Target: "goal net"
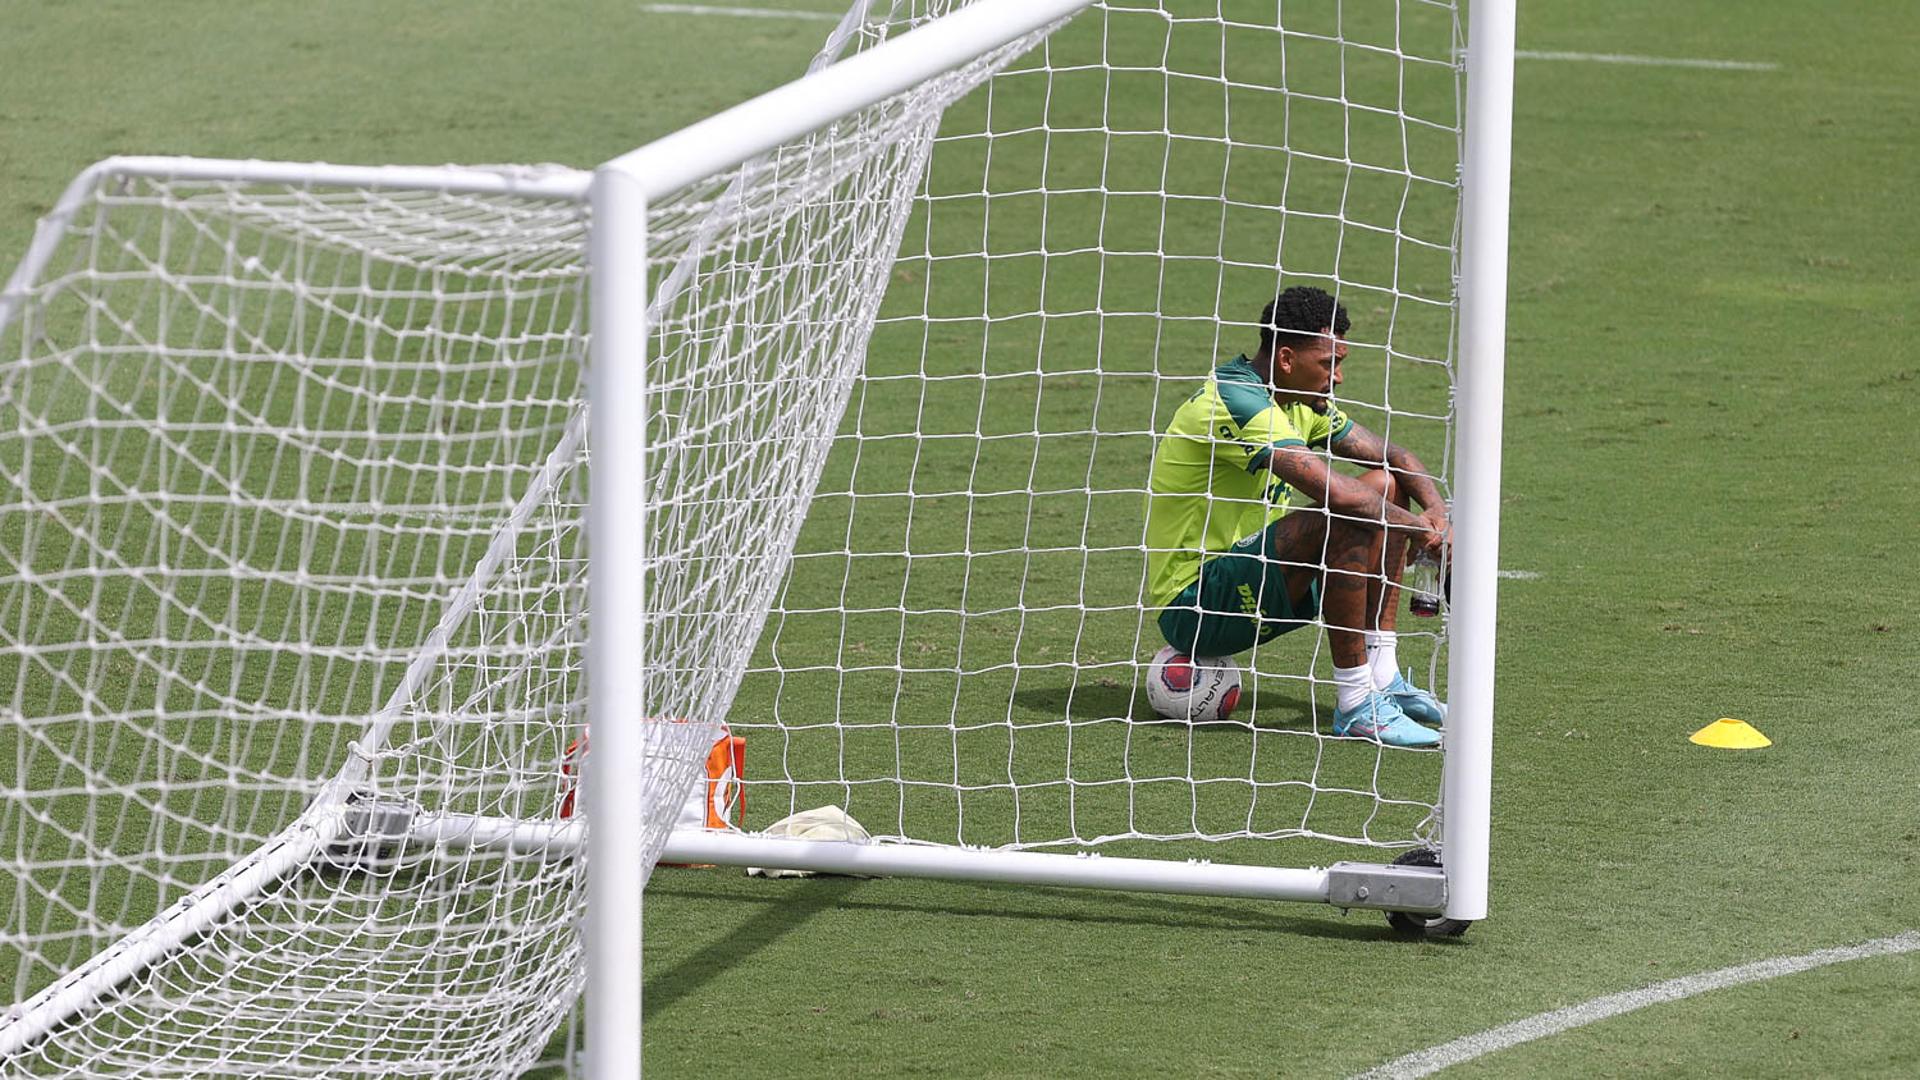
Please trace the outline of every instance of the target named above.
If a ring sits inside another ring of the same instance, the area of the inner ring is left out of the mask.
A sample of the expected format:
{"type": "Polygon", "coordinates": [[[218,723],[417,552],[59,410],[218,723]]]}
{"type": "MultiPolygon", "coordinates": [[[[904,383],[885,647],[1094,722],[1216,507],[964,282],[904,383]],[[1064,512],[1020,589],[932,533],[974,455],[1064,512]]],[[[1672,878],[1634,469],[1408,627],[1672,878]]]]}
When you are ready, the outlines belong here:
{"type": "MultiPolygon", "coordinates": [[[[0,1024],[0,1068],[11,1075],[498,1075],[538,1062],[585,981],[579,930],[587,871],[573,789],[594,779],[586,728],[589,445],[588,175],[560,168],[388,169],[116,158],[75,181],[0,298],[0,681],[0,816],[9,885],[0,901],[0,969],[15,1002],[0,1024]]],[[[643,762],[613,782],[641,786],[642,855],[651,867],[739,686],[861,360],[940,111],[1033,43],[1029,37],[653,202],[646,223],[651,284],[645,535],[648,601],[643,762]]]]}
{"type": "Polygon", "coordinates": [[[0,536],[0,676],[10,691],[0,732],[7,794],[0,815],[11,858],[0,963],[17,1006],[1,1031],[7,1073],[97,1075],[383,1072],[393,1060],[431,1060],[435,1073],[480,1075],[539,1049],[576,986],[578,864],[476,849],[460,860],[416,861],[358,831],[376,797],[443,813],[536,820],[554,815],[563,745],[579,721],[581,580],[578,371],[583,357],[583,215],[574,201],[96,172],[82,178],[41,232],[45,263],[9,289],[0,385],[0,474],[9,525],[0,536]],[[475,1025],[471,1013],[511,1003],[525,1026],[475,1025]]]}
{"type": "MultiPolygon", "coordinates": [[[[642,870],[653,867],[721,722],[747,738],[748,827],[827,803],[844,807],[894,847],[1115,853],[1305,867],[1359,846],[1397,849],[1434,841],[1442,757],[1331,737],[1324,628],[1313,625],[1245,656],[1244,703],[1227,724],[1162,723],[1145,706],[1140,673],[1160,643],[1145,598],[1144,478],[1158,432],[1216,363],[1253,348],[1253,322],[1280,286],[1321,285],[1354,315],[1341,409],[1449,475],[1460,145],[1456,11],[1425,0],[1294,0],[1221,3],[1107,4],[996,45],[902,91],[647,198],[645,412],[597,420],[645,425],[644,526],[616,542],[642,552],[645,588],[639,757],[601,781],[638,786],[642,870]]],[[[580,927],[591,876],[574,789],[596,781],[589,731],[587,507],[594,477],[586,373],[615,359],[590,346],[590,175],[561,167],[372,168],[114,158],[74,181],[0,296],[0,971],[14,1002],[0,1022],[0,1070],[10,1075],[509,1075],[551,1057],[586,979],[580,927]]],[[[948,13],[941,0],[859,3],[828,39],[815,73],[948,13]]],[[[1436,620],[1402,627],[1401,650],[1428,682],[1444,670],[1445,636],[1436,620]]]]}
{"type": "MultiPolygon", "coordinates": [[[[843,806],[877,835],[916,842],[1311,864],[1352,856],[1353,844],[1392,850],[1435,842],[1441,757],[1331,736],[1331,667],[1322,627],[1306,627],[1243,654],[1244,697],[1227,724],[1160,723],[1143,695],[1145,663],[1164,642],[1146,600],[1145,487],[1157,436],[1216,365],[1256,350],[1259,313],[1281,287],[1312,284],[1335,294],[1354,324],[1338,407],[1362,425],[1418,453],[1448,490],[1461,134],[1457,14],[1451,4],[1407,0],[1185,4],[1115,1],[1094,6],[948,112],[928,161],[858,382],[811,502],[791,568],[728,722],[748,739],[753,824],[828,802],[843,806]],[[1248,844],[1284,837],[1303,840],[1284,852],[1248,844]]],[[[822,56],[859,49],[935,12],[920,2],[859,10],[822,56]]],[[[1423,686],[1444,680],[1444,621],[1401,616],[1399,652],[1423,686]]]]}

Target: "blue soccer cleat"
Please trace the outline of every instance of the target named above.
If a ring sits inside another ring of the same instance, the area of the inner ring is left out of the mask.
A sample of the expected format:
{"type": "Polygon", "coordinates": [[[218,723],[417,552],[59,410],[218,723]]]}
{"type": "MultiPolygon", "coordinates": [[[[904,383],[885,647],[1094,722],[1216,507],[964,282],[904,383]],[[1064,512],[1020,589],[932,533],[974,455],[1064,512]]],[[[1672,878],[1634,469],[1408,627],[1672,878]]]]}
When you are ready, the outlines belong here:
{"type": "Polygon", "coordinates": [[[1446,718],[1446,706],[1429,691],[1419,688],[1403,675],[1396,673],[1393,681],[1377,692],[1391,696],[1404,714],[1418,723],[1433,727],[1443,725],[1446,718]]]}
{"type": "Polygon", "coordinates": [[[1333,731],[1336,736],[1366,738],[1385,746],[1408,748],[1426,748],[1439,746],[1440,734],[1413,721],[1403,712],[1393,696],[1384,691],[1375,691],[1363,702],[1351,710],[1336,710],[1333,721],[1333,731]]]}

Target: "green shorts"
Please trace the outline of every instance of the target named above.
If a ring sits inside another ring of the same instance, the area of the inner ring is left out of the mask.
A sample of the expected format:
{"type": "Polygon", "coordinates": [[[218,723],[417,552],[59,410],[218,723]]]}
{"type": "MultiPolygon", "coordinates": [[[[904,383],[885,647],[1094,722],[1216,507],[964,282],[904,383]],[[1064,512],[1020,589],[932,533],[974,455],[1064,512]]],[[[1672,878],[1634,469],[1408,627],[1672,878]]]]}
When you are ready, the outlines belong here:
{"type": "MultiPolygon", "coordinates": [[[[1271,534],[1276,524],[1203,562],[1200,577],[1160,613],[1159,626],[1165,639],[1175,648],[1194,656],[1231,656],[1310,623],[1318,617],[1321,598],[1320,574],[1314,573],[1309,589],[1309,608],[1296,611],[1289,597],[1288,568],[1265,556],[1272,548],[1271,534]]],[[[1292,567],[1292,574],[1313,573],[1310,568],[1292,567]]]]}

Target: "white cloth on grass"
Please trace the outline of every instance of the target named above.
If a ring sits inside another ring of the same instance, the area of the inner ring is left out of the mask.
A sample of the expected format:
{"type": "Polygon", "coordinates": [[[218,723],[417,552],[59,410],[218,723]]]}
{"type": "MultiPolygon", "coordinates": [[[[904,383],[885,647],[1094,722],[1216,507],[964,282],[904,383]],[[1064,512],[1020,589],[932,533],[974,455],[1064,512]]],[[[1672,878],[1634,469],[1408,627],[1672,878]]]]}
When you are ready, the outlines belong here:
{"type": "MultiPolygon", "coordinates": [[[[791,815],[776,822],[765,830],[763,835],[800,839],[841,841],[864,844],[870,842],[870,835],[864,827],[839,807],[829,805],[791,815]]],[[[817,871],[774,868],[748,867],[747,876],[779,879],[818,876],[817,871]]]]}

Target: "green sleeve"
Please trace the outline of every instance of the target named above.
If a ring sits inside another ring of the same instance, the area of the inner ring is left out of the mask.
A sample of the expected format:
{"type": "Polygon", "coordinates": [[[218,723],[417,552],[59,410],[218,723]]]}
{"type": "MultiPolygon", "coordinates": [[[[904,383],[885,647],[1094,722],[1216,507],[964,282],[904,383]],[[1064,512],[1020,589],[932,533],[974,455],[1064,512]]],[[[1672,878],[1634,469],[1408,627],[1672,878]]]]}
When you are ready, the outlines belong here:
{"type": "Polygon", "coordinates": [[[1347,435],[1354,425],[1354,421],[1335,406],[1330,406],[1325,414],[1314,414],[1309,423],[1311,430],[1307,438],[1309,445],[1318,446],[1336,444],[1347,435]]]}
{"type": "Polygon", "coordinates": [[[1274,450],[1295,445],[1305,445],[1307,441],[1279,407],[1268,407],[1252,417],[1240,428],[1234,445],[1243,449],[1242,456],[1233,460],[1251,473],[1266,467],[1274,450]]]}

